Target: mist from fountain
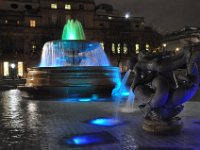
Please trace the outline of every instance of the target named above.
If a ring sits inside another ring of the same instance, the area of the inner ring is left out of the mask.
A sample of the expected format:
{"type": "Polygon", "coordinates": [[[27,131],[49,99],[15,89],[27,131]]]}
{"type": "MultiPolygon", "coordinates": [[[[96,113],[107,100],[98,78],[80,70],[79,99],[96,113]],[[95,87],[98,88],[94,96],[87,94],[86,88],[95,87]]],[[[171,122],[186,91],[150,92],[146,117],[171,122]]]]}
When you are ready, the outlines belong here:
{"type": "Polygon", "coordinates": [[[128,96],[127,102],[129,100],[134,101],[134,95],[132,92],[130,95],[130,91],[133,89],[130,88],[129,92],[128,92],[126,84],[131,72],[131,70],[128,70],[125,74],[120,84],[117,85],[119,86],[115,88],[112,92],[112,96],[114,97],[115,101],[115,119],[119,120],[118,119],[118,115],[120,106],[120,102],[125,99],[123,99],[124,96],[128,96]]]}
{"type": "Polygon", "coordinates": [[[135,111],[134,108],[135,96],[132,90],[132,87],[130,87],[129,91],[129,95],[126,101],[124,106],[120,109],[121,111],[122,112],[127,113],[131,113],[135,111]]]}

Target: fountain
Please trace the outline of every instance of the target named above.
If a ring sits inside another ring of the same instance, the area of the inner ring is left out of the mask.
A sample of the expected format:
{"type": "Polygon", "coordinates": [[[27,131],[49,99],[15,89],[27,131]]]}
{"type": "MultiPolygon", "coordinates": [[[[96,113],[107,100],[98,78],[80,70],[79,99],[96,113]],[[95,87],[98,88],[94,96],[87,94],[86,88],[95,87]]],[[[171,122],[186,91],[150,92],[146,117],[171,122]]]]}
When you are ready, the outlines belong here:
{"type": "Polygon", "coordinates": [[[86,41],[82,26],[80,22],[72,20],[68,20],[67,24],[64,27],[62,36],[62,40],[49,41],[44,44],[41,57],[41,61],[39,67],[28,68],[28,72],[25,87],[21,87],[19,88],[35,95],[44,95],[64,97],[92,97],[95,101],[100,97],[110,97],[113,89],[121,82],[121,78],[118,67],[112,67],[109,62],[105,53],[100,44],[101,43],[90,41],[86,41]]]}
{"type": "Polygon", "coordinates": [[[62,35],[62,40],[85,40],[85,36],[81,23],[77,20],[73,21],[75,20],[68,20],[67,24],[65,24],[62,35]]]}

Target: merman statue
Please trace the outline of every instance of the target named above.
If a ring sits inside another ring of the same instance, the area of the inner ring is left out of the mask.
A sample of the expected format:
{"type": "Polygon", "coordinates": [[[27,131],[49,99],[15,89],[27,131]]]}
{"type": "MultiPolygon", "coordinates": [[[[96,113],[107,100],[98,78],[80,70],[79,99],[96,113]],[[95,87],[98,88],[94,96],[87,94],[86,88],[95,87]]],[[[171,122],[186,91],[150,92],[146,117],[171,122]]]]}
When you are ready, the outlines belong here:
{"type": "Polygon", "coordinates": [[[159,133],[163,132],[167,132],[170,130],[177,130],[181,129],[182,125],[181,118],[176,116],[183,110],[183,104],[192,98],[199,88],[199,73],[197,63],[200,59],[200,51],[193,52],[189,49],[184,49],[183,51],[178,53],[168,52],[153,53],[147,52],[143,52],[138,55],[138,61],[133,69],[135,74],[132,86],[133,92],[135,93],[135,97],[140,102],[139,107],[144,114],[144,120],[143,129],[150,132],[155,132],[159,133]]]}

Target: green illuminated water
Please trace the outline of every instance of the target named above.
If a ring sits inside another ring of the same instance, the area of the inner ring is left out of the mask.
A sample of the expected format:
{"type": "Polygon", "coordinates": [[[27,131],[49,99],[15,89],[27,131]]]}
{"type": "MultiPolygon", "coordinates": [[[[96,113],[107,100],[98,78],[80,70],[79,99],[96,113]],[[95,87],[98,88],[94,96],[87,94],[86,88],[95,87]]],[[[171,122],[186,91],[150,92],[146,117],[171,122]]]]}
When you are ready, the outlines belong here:
{"type": "Polygon", "coordinates": [[[75,20],[68,20],[64,27],[62,35],[62,40],[85,40],[85,36],[81,23],[77,20],[73,21],[75,20]]]}

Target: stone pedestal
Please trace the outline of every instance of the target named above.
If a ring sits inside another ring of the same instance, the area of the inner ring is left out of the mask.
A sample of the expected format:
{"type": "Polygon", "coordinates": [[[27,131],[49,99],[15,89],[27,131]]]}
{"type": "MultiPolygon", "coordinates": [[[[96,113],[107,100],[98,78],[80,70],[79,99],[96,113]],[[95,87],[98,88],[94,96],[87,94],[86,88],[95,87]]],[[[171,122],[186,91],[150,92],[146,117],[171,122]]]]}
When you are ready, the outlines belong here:
{"type": "Polygon", "coordinates": [[[151,120],[145,119],[142,127],[143,129],[144,130],[151,133],[160,134],[167,134],[176,133],[180,131],[181,131],[182,127],[183,127],[183,123],[179,117],[175,117],[171,119],[166,121],[158,120],[160,121],[155,120],[151,120]]]}

